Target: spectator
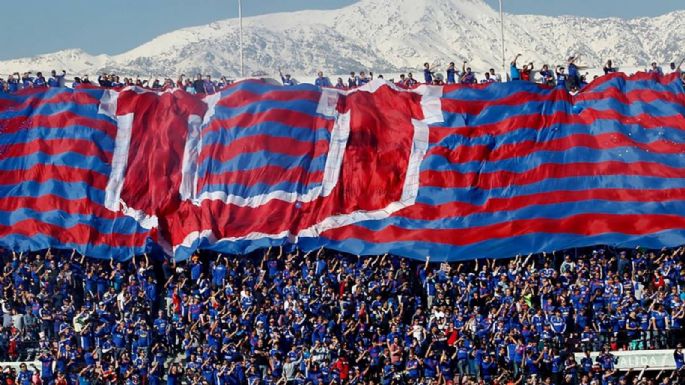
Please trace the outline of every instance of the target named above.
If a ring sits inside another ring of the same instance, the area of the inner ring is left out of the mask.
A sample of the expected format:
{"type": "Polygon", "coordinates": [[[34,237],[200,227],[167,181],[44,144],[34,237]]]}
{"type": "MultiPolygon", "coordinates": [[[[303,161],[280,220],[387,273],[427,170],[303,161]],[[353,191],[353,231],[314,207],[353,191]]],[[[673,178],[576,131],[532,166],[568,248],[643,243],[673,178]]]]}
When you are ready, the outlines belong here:
{"type": "Polygon", "coordinates": [[[405,86],[409,87],[413,87],[417,85],[418,83],[413,77],[413,75],[410,71],[407,75],[407,77],[405,80],[405,86]]]}
{"type": "Polygon", "coordinates": [[[514,58],[511,62],[510,65],[510,75],[511,81],[516,81],[521,80],[521,77],[519,69],[517,67],[517,63],[518,57],[522,56],[519,52],[514,58]]]}
{"type": "Polygon", "coordinates": [[[349,77],[348,80],[348,88],[351,89],[356,88],[357,86],[357,79],[355,73],[356,72],[351,72],[349,77]]]}
{"type": "Polygon", "coordinates": [[[423,66],[424,79],[424,83],[427,84],[432,84],[433,82],[433,77],[434,71],[430,68],[430,64],[426,62],[423,66]]]}
{"type": "Polygon", "coordinates": [[[490,78],[494,79],[496,83],[497,82],[501,82],[502,80],[500,75],[496,73],[494,68],[490,68],[489,72],[490,74],[490,78]]]}
{"type": "Polygon", "coordinates": [[[556,71],[556,85],[558,88],[562,88],[567,89],[567,82],[568,76],[565,72],[565,68],[562,66],[557,66],[556,71]]]}
{"type": "Polygon", "coordinates": [[[494,83],[495,81],[496,80],[492,78],[489,72],[486,72],[484,75],[484,79],[481,80],[481,83],[494,83]]]}
{"type": "Polygon", "coordinates": [[[327,77],[324,77],[323,72],[319,71],[317,75],[317,79],[316,79],[314,84],[319,87],[332,87],[332,85],[330,81],[327,77]]]}
{"type": "Polygon", "coordinates": [[[603,69],[605,75],[609,75],[608,74],[617,72],[617,68],[613,67],[613,65],[612,60],[608,60],[604,66],[603,69]]]}
{"type": "Polygon", "coordinates": [[[650,73],[654,73],[660,76],[664,75],[663,74],[663,71],[661,67],[657,65],[657,63],[652,61],[650,69],[646,72],[650,73]]]}
{"type": "Polygon", "coordinates": [[[34,79],[31,75],[31,72],[24,72],[21,79],[23,88],[29,88],[33,86],[34,84],[34,79]]]}
{"type": "Polygon", "coordinates": [[[33,83],[32,86],[35,87],[47,87],[47,83],[43,75],[42,76],[42,72],[37,72],[36,75],[35,79],[33,79],[33,83]]]}
{"type": "Polygon", "coordinates": [[[455,63],[454,62],[450,62],[448,67],[446,71],[446,74],[447,84],[454,84],[456,83],[457,75],[457,71],[455,67],[455,63]]]}
{"type": "Polygon", "coordinates": [[[370,81],[369,77],[367,77],[364,71],[360,71],[359,75],[356,78],[356,83],[357,87],[360,87],[366,84],[370,81]]]}
{"type": "Polygon", "coordinates": [[[548,65],[546,64],[545,63],[539,73],[541,78],[542,83],[550,86],[554,86],[555,77],[554,76],[553,72],[550,70],[548,65]]]}
{"type": "Polygon", "coordinates": [[[210,95],[215,93],[216,91],[216,87],[214,83],[211,78],[211,75],[207,75],[205,76],[204,85],[204,90],[206,94],[210,95]]]}
{"type": "Polygon", "coordinates": [[[284,76],[282,72],[279,68],[279,74],[281,78],[283,86],[293,86],[294,84],[293,79],[292,81],[291,76],[290,74],[285,74],[284,76]]]}
{"type": "Polygon", "coordinates": [[[51,73],[51,77],[49,78],[47,83],[49,87],[64,87],[64,79],[66,75],[66,71],[63,70],[61,75],[57,75],[56,71],[52,69],[51,73]]]}
{"type": "Polygon", "coordinates": [[[206,94],[205,86],[205,82],[202,78],[202,74],[196,74],[195,79],[192,84],[194,89],[195,93],[200,94],[206,94]]]}
{"type": "Polygon", "coordinates": [[[465,84],[476,84],[477,80],[474,73],[472,72],[471,67],[466,67],[466,61],[464,61],[462,68],[462,75],[460,81],[460,83],[465,84]]]}
{"type": "Polygon", "coordinates": [[[577,65],[576,63],[581,55],[579,53],[578,55],[569,57],[567,61],[568,73],[566,83],[568,91],[578,91],[581,87],[581,78],[579,70],[585,68],[577,65]]]}
{"type": "Polygon", "coordinates": [[[342,78],[339,77],[337,80],[335,87],[335,88],[343,90],[347,89],[347,88],[342,78]]]}
{"type": "Polygon", "coordinates": [[[520,76],[521,80],[527,81],[531,81],[531,75],[533,68],[534,70],[534,66],[533,62],[528,63],[530,64],[525,64],[520,72],[520,76]]]}
{"type": "Polygon", "coordinates": [[[109,74],[103,73],[98,77],[98,83],[101,87],[106,88],[110,88],[112,85],[112,83],[108,75],[109,74]]]}

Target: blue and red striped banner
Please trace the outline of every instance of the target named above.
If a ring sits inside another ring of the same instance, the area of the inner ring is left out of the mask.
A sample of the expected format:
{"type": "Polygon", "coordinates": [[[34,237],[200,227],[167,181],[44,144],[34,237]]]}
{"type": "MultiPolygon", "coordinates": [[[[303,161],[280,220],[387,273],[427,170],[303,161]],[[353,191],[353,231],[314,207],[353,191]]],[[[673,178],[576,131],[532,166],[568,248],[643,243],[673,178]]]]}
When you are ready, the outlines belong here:
{"type": "Polygon", "coordinates": [[[137,88],[114,90],[90,89],[42,89],[0,96],[0,245],[17,250],[72,248],[92,257],[127,259],[157,243],[181,260],[200,248],[239,254],[263,247],[294,242],[307,249],[324,246],[355,254],[380,254],[388,252],[409,257],[449,260],[507,256],[598,244],[657,247],[685,245],[685,91],[676,74],[664,77],[616,74],[600,78],[577,95],[527,82],[465,86],[423,86],[408,91],[378,80],[350,92],[306,86],[280,87],[257,81],[245,81],[203,98],[180,91],[154,92],[137,88]]]}

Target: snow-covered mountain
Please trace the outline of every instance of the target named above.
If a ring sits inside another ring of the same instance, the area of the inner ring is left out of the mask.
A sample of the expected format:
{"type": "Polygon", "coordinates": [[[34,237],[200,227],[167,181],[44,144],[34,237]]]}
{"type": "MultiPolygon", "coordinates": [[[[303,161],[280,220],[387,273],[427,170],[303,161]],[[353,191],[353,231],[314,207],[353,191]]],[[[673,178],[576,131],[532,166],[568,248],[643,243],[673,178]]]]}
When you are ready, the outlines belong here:
{"type": "MultiPolygon", "coordinates": [[[[256,72],[276,73],[279,68],[292,73],[310,76],[318,70],[334,74],[365,70],[381,73],[396,72],[419,68],[426,61],[444,66],[451,60],[459,64],[466,59],[474,69],[502,68],[499,14],[481,0],[361,0],[350,6],[332,11],[306,11],[263,15],[244,19],[245,65],[247,75],[256,72]]],[[[571,54],[581,54],[583,64],[597,68],[610,58],[619,66],[645,66],[652,61],[667,63],[684,56],[685,28],[685,11],[677,11],[658,17],[627,20],[615,18],[555,17],[527,15],[506,15],[505,20],[506,62],[517,52],[524,54],[522,60],[553,64],[562,63],[571,54]]],[[[75,49],[33,57],[0,62],[0,75],[17,71],[63,69],[73,74],[112,72],[134,76],[155,76],[203,73],[233,77],[238,76],[240,67],[238,19],[229,19],[202,26],[187,28],[162,35],[130,51],[117,55],[91,55],[81,50],[75,49]]]]}

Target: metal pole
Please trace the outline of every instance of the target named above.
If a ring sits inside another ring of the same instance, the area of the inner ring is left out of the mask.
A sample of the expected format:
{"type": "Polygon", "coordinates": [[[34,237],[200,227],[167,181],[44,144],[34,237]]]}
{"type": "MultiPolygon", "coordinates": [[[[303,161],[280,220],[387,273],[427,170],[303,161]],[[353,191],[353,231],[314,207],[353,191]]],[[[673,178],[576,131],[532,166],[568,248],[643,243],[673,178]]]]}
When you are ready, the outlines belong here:
{"type": "Polygon", "coordinates": [[[240,55],[240,74],[241,78],[244,77],[244,55],[243,36],[243,32],[242,9],[242,0],[238,0],[239,25],[239,33],[240,55]]]}
{"type": "Polygon", "coordinates": [[[503,1],[499,0],[500,23],[501,25],[501,34],[502,56],[502,75],[501,75],[503,82],[506,77],[506,64],[505,51],[504,28],[503,5],[503,1]]]}

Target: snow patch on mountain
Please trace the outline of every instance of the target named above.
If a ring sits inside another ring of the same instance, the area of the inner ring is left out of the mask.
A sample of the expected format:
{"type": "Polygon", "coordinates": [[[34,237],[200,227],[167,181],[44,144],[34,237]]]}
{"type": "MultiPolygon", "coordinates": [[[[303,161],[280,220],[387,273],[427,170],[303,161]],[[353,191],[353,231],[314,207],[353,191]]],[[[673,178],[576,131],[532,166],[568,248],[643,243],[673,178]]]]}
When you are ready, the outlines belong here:
{"type": "MultiPolygon", "coordinates": [[[[276,73],[279,68],[294,74],[310,75],[319,70],[336,74],[365,70],[380,73],[391,73],[419,69],[425,60],[445,67],[449,61],[460,63],[465,60],[476,70],[502,67],[499,14],[482,0],[397,0],[390,3],[384,0],[362,0],[339,10],[278,13],[245,18],[243,22],[246,75],[257,72],[276,73]]],[[[583,64],[598,68],[609,58],[622,67],[643,67],[652,61],[667,63],[682,57],[685,38],[685,11],[677,11],[658,17],[627,20],[615,18],[597,19],[571,16],[553,17],[529,15],[505,15],[506,63],[517,53],[522,53],[524,62],[533,61],[538,65],[563,63],[569,55],[581,54],[583,64]]],[[[140,77],[203,73],[236,77],[240,72],[238,19],[230,19],[195,27],[186,28],[162,35],[130,51],[117,55],[91,55],[79,49],[71,49],[49,54],[0,62],[0,74],[27,71],[65,70],[73,74],[112,72],[140,77]]]]}

